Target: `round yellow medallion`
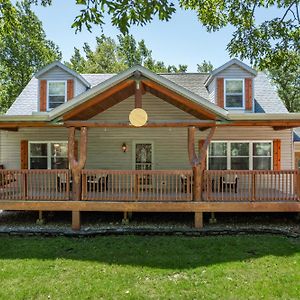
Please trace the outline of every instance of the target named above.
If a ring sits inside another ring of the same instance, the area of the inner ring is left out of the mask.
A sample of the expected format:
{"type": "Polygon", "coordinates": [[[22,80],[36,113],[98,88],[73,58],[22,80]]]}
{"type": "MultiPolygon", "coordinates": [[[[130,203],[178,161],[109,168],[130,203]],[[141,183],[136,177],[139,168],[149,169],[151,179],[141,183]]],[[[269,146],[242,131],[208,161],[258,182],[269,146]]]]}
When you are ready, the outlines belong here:
{"type": "Polygon", "coordinates": [[[148,120],[148,116],[146,112],[146,111],[141,108],[135,108],[130,112],[129,117],[130,124],[136,127],[140,127],[145,125],[146,124],[148,120]]]}

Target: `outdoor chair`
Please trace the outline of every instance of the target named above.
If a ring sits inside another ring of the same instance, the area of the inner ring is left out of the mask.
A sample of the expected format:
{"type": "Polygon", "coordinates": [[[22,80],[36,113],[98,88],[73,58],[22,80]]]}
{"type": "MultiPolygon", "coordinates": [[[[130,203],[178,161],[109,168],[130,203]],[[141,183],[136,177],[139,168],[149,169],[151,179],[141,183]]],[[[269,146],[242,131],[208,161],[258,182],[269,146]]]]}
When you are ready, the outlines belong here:
{"type": "Polygon", "coordinates": [[[232,190],[234,190],[235,193],[237,193],[238,183],[238,176],[236,175],[227,174],[227,175],[221,177],[221,183],[223,192],[228,192],[232,190]]]}
{"type": "Polygon", "coordinates": [[[220,176],[220,177],[216,183],[216,178],[212,179],[212,192],[229,192],[233,190],[236,194],[237,193],[238,183],[238,176],[234,174],[228,174],[224,176],[220,176]]]}
{"type": "Polygon", "coordinates": [[[88,175],[87,178],[87,190],[88,192],[93,191],[97,191],[99,192],[108,190],[108,174],[101,174],[97,175],[88,175]]]}
{"type": "MultiPolygon", "coordinates": [[[[65,191],[67,190],[67,179],[68,177],[66,173],[62,173],[57,175],[57,188],[58,192],[65,191]]],[[[72,188],[72,177],[69,177],[69,189],[71,192],[72,188]]]]}

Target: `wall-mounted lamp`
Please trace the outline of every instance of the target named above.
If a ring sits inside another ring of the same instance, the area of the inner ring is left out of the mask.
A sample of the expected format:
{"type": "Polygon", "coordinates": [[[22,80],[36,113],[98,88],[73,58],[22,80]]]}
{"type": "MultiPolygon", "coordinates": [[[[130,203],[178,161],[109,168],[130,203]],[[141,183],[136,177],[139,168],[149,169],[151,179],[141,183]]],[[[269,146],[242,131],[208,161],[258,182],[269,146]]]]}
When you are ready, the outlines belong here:
{"type": "Polygon", "coordinates": [[[122,150],[124,153],[127,152],[127,146],[125,142],[122,144],[122,150]]]}

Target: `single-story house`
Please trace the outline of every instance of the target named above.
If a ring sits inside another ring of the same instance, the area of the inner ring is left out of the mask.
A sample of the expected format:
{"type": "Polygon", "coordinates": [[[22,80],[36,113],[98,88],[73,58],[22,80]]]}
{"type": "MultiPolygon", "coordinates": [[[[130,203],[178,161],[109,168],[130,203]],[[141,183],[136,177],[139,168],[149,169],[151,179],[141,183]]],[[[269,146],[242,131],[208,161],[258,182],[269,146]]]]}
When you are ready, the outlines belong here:
{"type": "Polygon", "coordinates": [[[6,113],[0,117],[0,162],[4,167],[0,174],[0,210],[72,211],[73,229],[80,228],[80,211],[165,212],[195,212],[195,226],[201,228],[203,212],[247,212],[300,211],[300,184],[298,170],[294,169],[293,142],[293,128],[300,125],[300,114],[289,113],[265,74],[257,71],[237,59],[233,59],[209,73],[156,74],[141,66],[135,66],[118,74],[78,74],[59,62],[55,62],[36,73],[6,113]]]}

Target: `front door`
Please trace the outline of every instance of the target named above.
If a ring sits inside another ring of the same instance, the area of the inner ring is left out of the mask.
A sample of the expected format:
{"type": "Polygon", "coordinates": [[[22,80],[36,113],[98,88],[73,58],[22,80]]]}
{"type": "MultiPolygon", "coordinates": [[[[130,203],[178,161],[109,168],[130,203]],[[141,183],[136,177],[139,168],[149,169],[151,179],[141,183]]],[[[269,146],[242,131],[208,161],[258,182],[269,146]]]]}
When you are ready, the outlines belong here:
{"type": "Polygon", "coordinates": [[[152,143],[136,143],[135,146],[135,170],[152,170],[153,164],[153,150],[152,143]]]}
{"type": "Polygon", "coordinates": [[[295,152],[295,168],[296,170],[300,170],[300,152],[295,152]]]}

